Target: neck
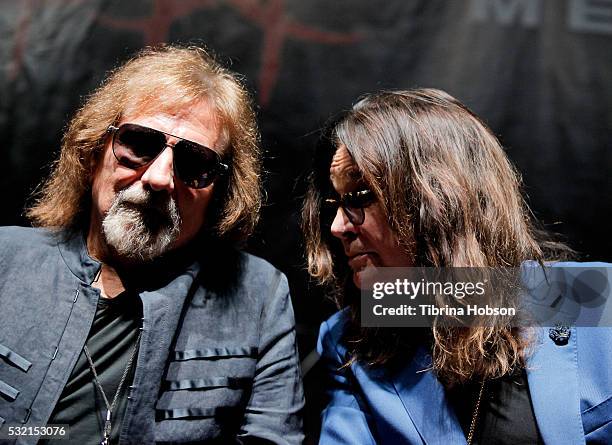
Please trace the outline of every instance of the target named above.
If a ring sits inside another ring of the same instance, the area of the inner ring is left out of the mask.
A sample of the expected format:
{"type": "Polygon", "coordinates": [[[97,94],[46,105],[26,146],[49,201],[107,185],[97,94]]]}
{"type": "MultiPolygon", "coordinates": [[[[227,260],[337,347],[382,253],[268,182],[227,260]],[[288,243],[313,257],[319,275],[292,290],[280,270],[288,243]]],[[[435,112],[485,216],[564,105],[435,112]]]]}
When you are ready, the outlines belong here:
{"type": "Polygon", "coordinates": [[[98,276],[92,284],[92,286],[100,290],[103,298],[114,298],[125,291],[125,287],[119,275],[113,267],[103,263],[98,276]]]}
{"type": "Polygon", "coordinates": [[[108,249],[106,248],[99,230],[94,230],[91,224],[87,237],[87,248],[90,256],[101,263],[101,268],[98,275],[92,284],[92,286],[100,290],[103,298],[114,298],[125,291],[125,287],[120,277],[115,268],[108,264],[108,249]]]}

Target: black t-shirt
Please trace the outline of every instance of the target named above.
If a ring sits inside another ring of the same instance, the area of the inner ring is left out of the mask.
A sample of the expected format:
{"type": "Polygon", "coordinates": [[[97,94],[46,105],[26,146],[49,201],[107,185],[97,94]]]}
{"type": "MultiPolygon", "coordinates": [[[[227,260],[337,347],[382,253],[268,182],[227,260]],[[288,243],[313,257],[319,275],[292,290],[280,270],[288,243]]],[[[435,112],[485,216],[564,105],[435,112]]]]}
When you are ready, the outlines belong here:
{"type": "MultiPolygon", "coordinates": [[[[100,382],[111,405],[118,386],[135,346],[141,324],[142,308],[139,296],[124,292],[113,299],[100,298],[92,326],[86,344],[91,356],[100,382]]],[[[68,442],[79,445],[98,444],[102,441],[106,412],[106,406],[103,398],[94,382],[92,373],[85,355],[82,351],[48,423],[53,424],[70,424],[70,438],[68,442]]],[[[117,443],[127,403],[128,387],[132,383],[135,366],[135,359],[113,411],[112,424],[111,443],[117,443]]]]}
{"type": "MultiPolygon", "coordinates": [[[[543,444],[536,421],[530,396],[525,370],[499,379],[487,381],[483,392],[472,445],[478,444],[497,445],[526,445],[543,444]]],[[[467,438],[481,386],[479,382],[460,386],[448,391],[449,401],[455,412],[467,438]]]]}

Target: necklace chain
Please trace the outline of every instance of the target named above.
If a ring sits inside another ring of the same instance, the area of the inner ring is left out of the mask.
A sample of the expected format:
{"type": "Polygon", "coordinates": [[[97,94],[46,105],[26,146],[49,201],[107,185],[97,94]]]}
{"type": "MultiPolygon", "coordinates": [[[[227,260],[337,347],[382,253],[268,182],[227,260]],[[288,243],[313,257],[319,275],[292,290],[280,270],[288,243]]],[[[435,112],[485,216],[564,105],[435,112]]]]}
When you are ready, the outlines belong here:
{"type": "Polygon", "coordinates": [[[117,403],[119,395],[121,392],[125,383],[127,376],[135,358],[142,334],[142,331],[140,331],[130,357],[121,378],[111,404],[110,405],[108,399],[100,381],[88,348],[84,345],[83,350],[85,354],[92,372],[94,382],[102,396],[107,409],[103,434],[103,439],[100,445],[107,445],[109,444],[112,427],[111,420],[113,411],[117,403]]]}
{"type": "Polygon", "coordinates": [[[481,384],[477,400],[475,406],[474,410],[467,439],[467,445],[471,445],[473,440],[474,435],[476,428],[479,412],[481,402],[485,386],[485,380],[483,380],[481,384]]]}

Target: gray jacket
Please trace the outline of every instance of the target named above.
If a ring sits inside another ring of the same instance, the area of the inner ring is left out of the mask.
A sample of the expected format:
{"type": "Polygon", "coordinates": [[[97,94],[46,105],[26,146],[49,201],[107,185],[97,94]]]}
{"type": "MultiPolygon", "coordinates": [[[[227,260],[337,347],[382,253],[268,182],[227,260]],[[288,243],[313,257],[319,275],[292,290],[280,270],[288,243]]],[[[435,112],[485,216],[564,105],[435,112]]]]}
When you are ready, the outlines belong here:
{"type": "MultiPolygon", "coordinates": [[[[296,343],[293,313],[286,278],[265,261],[244,253],[212,250],[205,258],[174,271],[151,274],[149,288],[139,292],[143,307],[143,332],[135,372],[120,436],[120,444],[135,444],[216,441],[220,443],[268,443],[293,444],[302,442],[301,421],[303,394],[296,343]]],[[[89,257],[82,235],[52,234],[46,230],[9,227],[0,229],[0,431],[11,425],[46,425],[78,358],[90,329],[100,292],[91,285],[101,265],[89,257]]],[[[35,438],[22,438],[17,443],[36,443],[35,438]]]]}

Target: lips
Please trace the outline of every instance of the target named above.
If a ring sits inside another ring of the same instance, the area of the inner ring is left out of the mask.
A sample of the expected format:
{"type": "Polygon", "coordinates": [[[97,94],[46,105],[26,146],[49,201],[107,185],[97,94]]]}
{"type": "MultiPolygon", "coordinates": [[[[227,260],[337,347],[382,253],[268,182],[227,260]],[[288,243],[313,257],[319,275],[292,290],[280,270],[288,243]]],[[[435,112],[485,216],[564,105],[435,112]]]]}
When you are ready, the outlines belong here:
{"type": "Polygon", "coordinates": [[[356,270],[364,268],[367,264],[368,260],[372,261],[373,252],[360,252],[347,256],[349,257],[348,262],[349,266],[353,269],[356,270]]]}

